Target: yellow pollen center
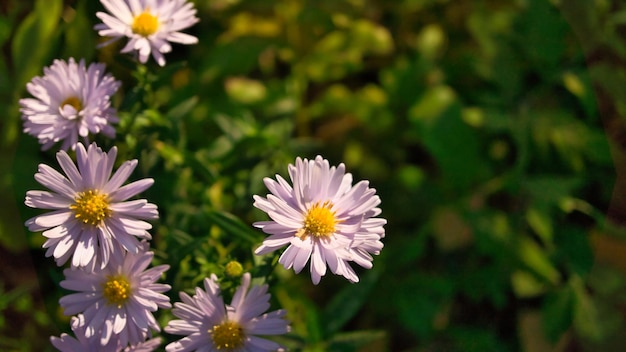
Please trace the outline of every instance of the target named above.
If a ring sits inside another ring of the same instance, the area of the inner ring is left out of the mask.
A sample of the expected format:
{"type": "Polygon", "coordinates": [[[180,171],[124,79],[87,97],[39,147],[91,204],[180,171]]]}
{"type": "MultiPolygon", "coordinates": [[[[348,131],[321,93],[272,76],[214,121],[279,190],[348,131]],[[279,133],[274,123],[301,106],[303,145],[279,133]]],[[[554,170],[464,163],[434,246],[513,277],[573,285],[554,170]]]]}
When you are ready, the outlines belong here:
{"type": "Polygon", "coordinates": [[[317,203],[313,205],[313,207],[309,209],[304,220],[302,228],[297,232],[296,236],[303,238],[309,235],[319,238],[326,238],[332,235],[335,231],[335,226],[337,223],[335,216],[335,212],[331,210],[333,204],[327,201],[322,204],[317,203]]]}
{"type": "Polygon", "coordinates": [[[80,99],[78,97],[74,96],[70,96],[62,102],[61,102],[60,106],[62,109],[65,105],[69,105],[75,108],[76,111],[80,111],[82,108],[82,103],[80,99]]]}
{"type": "Polygon", "coordinates": [[[146,37],[156,32],[159,26],[158,18],[149,13],[149,9],[146,10],[134,18],[131,28],[132,32],[139,35],[146,37]]]}
{"type": "Polygon", "coordinates": [[[75,199],[75,204],[70,205],[70,209],[74,211],[75,214],[75,218],[85,224],[96,226],[100,224],[105,218],[111,216],[111,211],[109,208],[108,200],[106,195],[101,193],[96,190],[90,190],[83,192],[79,192],[75,199]]]}
{"type": "Polygon", "coordinates": [[[131,288],[129,283],[127,279],[119,274],[114,276],[108,276],[106,281],[103,286],[103,295],[107,303],[111,305],[115,305],[120,307],[127,301],[130,296],[131,292],[131,288]]]}
{"type": "Polygon", "coordinates": [[[227,321],[218,325],[214,325],[212,329],[208,331],[210,334],[216,349],[227,351],[233,351],[243,346],[245,335],[243,329],[237,322],[227,321]]]}

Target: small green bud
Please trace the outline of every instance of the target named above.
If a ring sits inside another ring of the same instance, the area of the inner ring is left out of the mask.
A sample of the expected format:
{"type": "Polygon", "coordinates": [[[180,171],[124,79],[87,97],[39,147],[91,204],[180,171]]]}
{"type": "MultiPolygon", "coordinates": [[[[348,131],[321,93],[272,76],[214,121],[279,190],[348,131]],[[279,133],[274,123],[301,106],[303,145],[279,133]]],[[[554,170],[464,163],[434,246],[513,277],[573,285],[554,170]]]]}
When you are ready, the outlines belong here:
{"type": "Polygon", "coordinates": [[[243,273],[243,268],[241,264],[237,261],[233,260],[229,262],[228,262],[225,267],[225,274],[231,278],[235,278],[240,277],[243,273]]]}

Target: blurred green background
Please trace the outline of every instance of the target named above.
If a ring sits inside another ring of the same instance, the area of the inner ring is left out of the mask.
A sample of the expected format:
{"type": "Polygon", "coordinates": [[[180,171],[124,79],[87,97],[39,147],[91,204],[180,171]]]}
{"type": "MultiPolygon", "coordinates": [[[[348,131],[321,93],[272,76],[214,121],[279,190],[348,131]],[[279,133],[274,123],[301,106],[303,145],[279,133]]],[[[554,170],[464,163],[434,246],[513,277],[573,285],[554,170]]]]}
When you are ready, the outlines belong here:
{"type": "MultiPolygon", "coordinates": [[[[199,37],[198,46],[175,46],[163,69],[151,62],[141,66],[119,53],[122,43],[96,50],[99,39],[93,28],[101,3],[90,0],[0,1],[0,134],[0,268],[0,351],[49,351],[49,337],[69,330],[59,305],[61,272],[40,248],[44,237],[27,231],[22,222],[40,212],[22,205],[26,190],[42,188],[32,178],[40,161],[56,167],[53,151],[41,152],[35,138],[22,134],[18,100],[27,96],[24,85],[58,57],[103,62],[124,85],[113,99],[121,118],[116,140],[95,139],[107,150],[115,144],[120,150],[119,161],[137,158],[140,164],[132,178],[152,177],[157,182],[143,195],[158,206],[161,216],[152,230],[156,262],[172,265],[163,281],[173,286],[170,296],[177,302],[177,292],[191,289],[212,272],[222,275],[225,263],[236,259],[256,276],[268,276],[274,306],[288,309],[293,331],[279,340],[295,351],[619,351],[626,336],[626,71],[626,8],[622,1],[602,0],[454,0],[214,0],[194,1],[201,22],[185,32],[199,37]],[[314,287],[305,271],[299,276],[274,265],[275,257],[257,258],[251,253],[265,236],[250,225],[266,216],[252,207],[252,194],[266,195],[262,177],[286,176],[287,165],[298,156],[311,158],[320,153],[335,165],[343,161],[356,180],[368,179],[382,199],[382,216],[388,220],[384,249],[371,270],[357,270],[363,282],[353,285],[330,274],[314,287]]],[[[158,318],[164,324],[171,316],[166,310],[158,318]]]]}

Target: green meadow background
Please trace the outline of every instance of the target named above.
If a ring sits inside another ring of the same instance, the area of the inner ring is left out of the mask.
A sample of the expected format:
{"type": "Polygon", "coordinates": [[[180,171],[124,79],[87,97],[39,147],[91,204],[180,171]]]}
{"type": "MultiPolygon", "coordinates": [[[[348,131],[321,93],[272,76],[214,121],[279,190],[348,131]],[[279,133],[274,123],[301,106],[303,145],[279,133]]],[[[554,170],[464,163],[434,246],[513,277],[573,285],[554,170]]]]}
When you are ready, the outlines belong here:
{"type": "MultiPolygon", "coordinates": [[[[43,235],[27,231],[23,221],[42,212],[23,206],[25,191],[42,188],[32,179],[40,162],[58,168],[52,151],[41,152],[35,138],[22,133],[18,100],[27,96],[25,85],[56,58],[101,62],[124,85],[112,99],[121,119],[116,140],[95,139],[105,149],[119,147],[118,162],[137,158],[140,164],[130,180],[152,176],[156,183],[141,196],[158,205],[161,219],[154,222],[152,247],[156,254],[154,264],[167,263],[171,266],[162,281],[172,285],[169,297],[178,302],[178,291],[190,291],[212,272],[223,278],[225,264],[235,259],[256,277],[266,277],[272,294],[272,309],[287,308],[293,332],[275,339],[296,351],[619,351],[626,334],[626,6],[617,0],[264,0],[196,0],[200,22],[185,32],[198,36],[199,45],[174,47],[165,67],[158,67],[153,60],[142,66],[119,52],[125,41],[97,50],[100,39],[93,29],[102,6],[95,0],[0,1],[0,312],[0,351],[52,351],[48,337],[70,331],[58,303],[62,271],[42,251],[43,235]],[[252,252],[266,236],[250,224],[267,216],[252,206],[254,194],[266,195],[262,178],[284,175],[296,156],[314,158],[318,153],[335,165],[344,162],[356,180],[367,179],[381,197],[382,217],[387,218],[385,247],[370,270],[357,269],[362,282],[355,284],[329,273],[314,287],[307,270],[298,275],[275,264],[276,256],[257,257],[252,252]]],[[[172,316],[168,310],[156,314],[163,326],[172,316]]],[[[226,296],[238,281],[225,277],[226,296]]],[[[176,338],[163,333],[165,343],[176,338]]]]}

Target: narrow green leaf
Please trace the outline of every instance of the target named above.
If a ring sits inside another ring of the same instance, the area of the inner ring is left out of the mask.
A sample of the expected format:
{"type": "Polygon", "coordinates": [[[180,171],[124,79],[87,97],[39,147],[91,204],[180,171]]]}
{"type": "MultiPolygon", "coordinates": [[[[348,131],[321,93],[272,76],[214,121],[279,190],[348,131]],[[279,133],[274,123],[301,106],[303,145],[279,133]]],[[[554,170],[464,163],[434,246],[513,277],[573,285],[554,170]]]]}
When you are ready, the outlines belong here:
{"type": "Polygon", "coordinates": [[[603,321],[599,314],[597,307],[593,299],[587,291],[584,283],[581,278],[574,275],[570,281],[574,294],[575,299],[574,303],[573,312],[574,325],[579,333],[587,338],[596,341],[601,340],[606,334],[604,327],[603,321]]]}
{"type": "Polygon", "coordinates": [[[57,34],[55,30],[59,21],[62,9],[62,0],[38,0],[35,5],[35,9],[24,19],[17,29],[14,38],[12,45],[12,55],[16,71],[16,83],[19,87],[43,70],[42,67],[47,64],[46,60],[48,54],[55,45],[53,39],[57,34]]]}
{"type": "Polygon", "coordinates": [[[96,39],[97,34],[93,28],[89,18],[92,14],[88,12],[87,6],[87,1],[79,1],[71,18],[65,27],[64,36],[64,56],[77,58],[77,60],[84,59],[89,62],[94,55],[96,51],[97,40],[96,39]]]}
{"type": "Polygon", "coordinates": [[[342,290],[338,292],[326,306],[322,314],[324,323],[325,321],[324,332],[325,336],[331,336],[341,329],[347,322],[357,314],[359,310],[367,300],[370,292],[378,280],[379,274],[378,270],[371,270],[361,277],[361,281],[357,284],[345,286],[342,290]]]}
{"type": "Polygon", "coordinates": [[[518,254],[522,262],[530,268],[537,274],[552,283],[557,283],[559,279],[559,273],[549,259],[547,255],[541,247],[531,240],[526,238],[522,238],[519,243],[518,247],[518,254]]]}
{"type": "Polygon", "coordinates": [[[167,116],[169,119],[176,120],[182,119],[186,115],[197,105],[199,100],[197,96],[192,96],[175,106],[170,110],[168,111],[167,116]]]}
{"type": "Polygon", "coordinates": [[[374,345],[381,348],[384,346],[387,335],[386,331],[376,330],[361,330],[363,331],[358,331],[342,333],[336,335],[328,342],[327,351],[331,352],[334,351],[340,352],[356,351],[360,351],[360,348],[364,346],[378,343],[380,345],[374,345]]]}
{"type": "Polygon", "coordinates": [[[566,286],[551,293],[546,296],[542,309],[542,323],[545,334],[549,341],[555,342],[561,337],[563,333],[569,329],[573,320],[574,294],[570,286],[566,286]]]}
{"type": "Polygon", "coordinates": [[[258,242],[258,237],[256,233],[252,231],[252,229],[233,214],[222,211],[213,210],[209,210],[205,213],[209,220],[211,221],[228,233],[253,244],[258,242]]]}

